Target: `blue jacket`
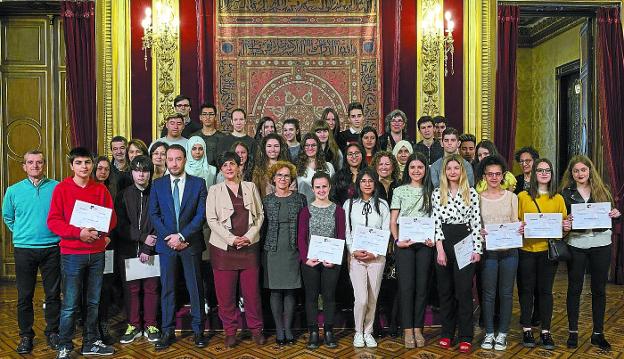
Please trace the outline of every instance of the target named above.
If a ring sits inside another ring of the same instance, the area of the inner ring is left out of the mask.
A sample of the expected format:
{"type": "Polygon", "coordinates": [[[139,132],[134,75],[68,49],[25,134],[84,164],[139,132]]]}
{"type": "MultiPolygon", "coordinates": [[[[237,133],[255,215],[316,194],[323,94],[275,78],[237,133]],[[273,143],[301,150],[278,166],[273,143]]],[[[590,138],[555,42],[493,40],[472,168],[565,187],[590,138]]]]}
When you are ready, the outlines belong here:
{"type": "Polygon", "coordinates": [[[50,207],[53,190],[59,182],[55,180],[44,178],[40,181],[37,187],[34,186],[30,179],[26,178],[8,188],[3,199],[2,212],[3,219],[8,228],[13,234],[13,243],[16,248],[43,248],[57,246],[60,240],[60,238],[48,229],[47,220],[50,207]]]}
{"type": "Polygon", "coordinates": [[[188,251],[192,254],[200,254],[206,248],[202,231],[206,218],[206,202],[207,192],[205,180],[201,178],[186,174],[186,180],[182,196],[179,219],[179,232],[176,228],[176,222],[170,175],[163,176],[152,183],[149,200],[149,216],[157,235],[156,250],[161,255],[175,251],[165,244],[164,238],[171,234],[180,233],[189,245],[184,251],[188,251]]]}

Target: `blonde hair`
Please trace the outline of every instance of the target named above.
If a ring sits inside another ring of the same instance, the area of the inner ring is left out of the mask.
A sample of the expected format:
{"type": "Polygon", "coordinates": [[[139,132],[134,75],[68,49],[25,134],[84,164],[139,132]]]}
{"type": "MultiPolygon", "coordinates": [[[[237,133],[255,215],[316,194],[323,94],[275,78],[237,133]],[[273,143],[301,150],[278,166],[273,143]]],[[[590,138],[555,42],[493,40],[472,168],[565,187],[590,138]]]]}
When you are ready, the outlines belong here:
{"type": "MultiPolygon", "coordinates": [[[[459,192],[465,205],[469,206],[471,204],[470,199],[470,188],[467,176],[467,172],[464,166],[463,159],[459,154],[454,154],[445,158],[443,162],[442,169],[445,173],[448,163],[453,161],[457,162],[460,166],[459,192]]],[[[448,197],[449,185],[448,180],[446,174],[441,176],[440,183],[440,202],[442,206],[446,206],[448,203],[448,197]]]]}
{"type": "Polygon", "coordinates": [[[562,181],[560,189],[562,190],[571,186],[571,185],[576,183],[573,177],[572,169],[576,164],[581,163],[589,168],[589,178],[588,178],[590,186],[592,199],[597,202],[611,202],[613,206],[613,198],[609,190],[598,173],[592,161],[587,156],[581,155],[576,155],[571,158],[563,175],[562,181]]]}

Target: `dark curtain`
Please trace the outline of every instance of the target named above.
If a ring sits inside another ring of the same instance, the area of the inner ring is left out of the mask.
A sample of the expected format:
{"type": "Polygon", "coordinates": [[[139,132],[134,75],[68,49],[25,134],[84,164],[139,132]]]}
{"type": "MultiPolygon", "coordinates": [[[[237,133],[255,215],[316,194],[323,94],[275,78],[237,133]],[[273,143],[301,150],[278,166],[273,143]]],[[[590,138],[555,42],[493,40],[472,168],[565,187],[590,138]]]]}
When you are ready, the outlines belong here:
{"type": "Polygon", "coordinates": [[[408,134],[410,138],[415,138],[417,117],[416,110],[416,56],[417,52],[416,45],[416,0],[385,0],[380,3],[382,60],[383,66],[382,87],[383,99],[382,110],[384,115],[398,108],[406,113],[408,120],[408,134]]]}
{"type": "MultiPolygon", "coordinates": [[[[599,112],[604,143],[604,152],[613,195],[618,209],[623,212],[624,198],[624,142],[621,138],[624,133],[624,106],[623,102],[624,94],[624,42],[620,17],[620,10],[616,8],[600,8],[597,13],[598,32],[597,49],[599,112]]],[[[624,284],[624,248],[622,232],[622,220],[614,221],[613,236],[613,246],[611,266],[611,279],[618,284],[624,284]]]]}
{"type": "Polygon", "coordinates": [[[197,57],[198,97],[198,101],[201,103],[209,102],[214,104],[213,88],[212,84],[214,79],[213,68],[214,67],[213,58],[215,52],[214,45],[214,31],[215,21],[214,0],[196,0],[197,27],[197,57]]]}
{"type": "Polygon", "coordinates": [[[97,140],[96,85],[95,54],[95,30],[94,1],[79,2],[69,1],[62,1],[61,14],[63,21],[66,52],[67,90],[68,115],[71,127],[72,145],[85,147],[94,153],[97,149],[97,140]]]}
{"type": "Polygon", "coordinates": [[[498,44],[496,82],[495,115],[494,127],[495,131],[494,141],[500,154],[505,158],[508,163],[512,164],[515,147],[517,90],[516,59],[518,40],[518,31],[519,7],[514,5],[498,5],[498,44]]]}

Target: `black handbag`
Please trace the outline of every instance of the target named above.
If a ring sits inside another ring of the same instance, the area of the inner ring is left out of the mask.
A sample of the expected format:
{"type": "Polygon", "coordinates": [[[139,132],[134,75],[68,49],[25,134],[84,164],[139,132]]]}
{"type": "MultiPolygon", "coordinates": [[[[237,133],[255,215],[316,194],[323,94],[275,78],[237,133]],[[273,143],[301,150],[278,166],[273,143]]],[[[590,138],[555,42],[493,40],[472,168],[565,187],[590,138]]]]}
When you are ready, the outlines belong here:
{"type": "MultiPolygon", "coordinates": [[[[568,245],[563,239],[557,240],[550,238],[548,241],[548,259],[552,261],[567,261],[572,257],[569,250],[568,245]]],[[[539,213],[542,213],[540,208],[535,199],[533,199],[533,203],[534,202],[537,208],[539,213]]]]}

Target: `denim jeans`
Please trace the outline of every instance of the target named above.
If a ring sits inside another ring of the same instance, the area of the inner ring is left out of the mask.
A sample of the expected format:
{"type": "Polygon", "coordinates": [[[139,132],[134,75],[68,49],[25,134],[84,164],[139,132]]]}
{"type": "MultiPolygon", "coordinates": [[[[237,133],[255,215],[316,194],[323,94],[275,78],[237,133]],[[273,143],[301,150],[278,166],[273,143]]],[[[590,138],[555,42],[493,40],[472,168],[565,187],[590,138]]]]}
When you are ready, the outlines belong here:
{"type": "Polygon", "coordinates": [[[90,344],[100,339],[97,328],[98,309],[102,284],[105,259],[104,252],[92,254],[65,254],[61,255],[61,272],[63,288],[63,299],[60,320],[60,327],[59,331],[60,341],[60,347],[72,350],[73,346],[72,340],[74,335],[75,327],[76,312],[81,302],[83,284],[86,283],[87,287],[86,293],[87,297],[85,302],[87,307],[82,309],[86,312],[86,319],[84,323],[85,331],[85,336],[83,339],[83,345],[90,344]]]}
{"type": "Polygon", "coordinates": [[[483,315],[486,333],[494,333],[494,313],[497,290],[498,286],[498,291],[500,307],[500,311],[498,331],[501,333],[508,333],[512,311],[513,303],[513,290],[518,264],[518,252],[516,248],[503,251],[487,251],[485,257],[482,267],[482,280],[483,296],[482,303],[483,315]]]}

